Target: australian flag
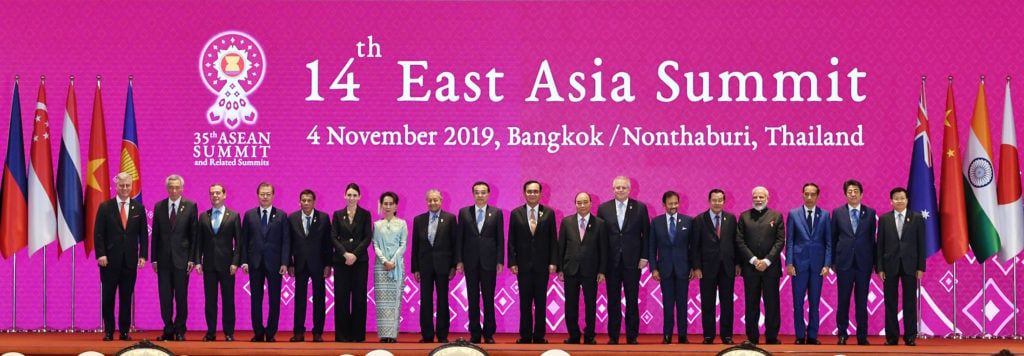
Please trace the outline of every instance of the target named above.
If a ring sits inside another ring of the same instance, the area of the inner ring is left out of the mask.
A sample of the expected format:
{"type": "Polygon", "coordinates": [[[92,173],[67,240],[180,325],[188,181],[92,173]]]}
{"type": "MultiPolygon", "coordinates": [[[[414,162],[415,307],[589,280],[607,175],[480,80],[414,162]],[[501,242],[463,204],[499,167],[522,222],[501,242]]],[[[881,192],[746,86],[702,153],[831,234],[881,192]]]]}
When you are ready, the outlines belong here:
{"type": "Polygon", "coordinates": [[[922,85],[913,144],[913,151],[911,160],[908,186],[909,200],[909,209],[920,213],[925,221],[926,257],[930,257],[941,249],[938,213],[929,131],[929,127],[926,108],[924,83],[922,80],[922,85]]]}

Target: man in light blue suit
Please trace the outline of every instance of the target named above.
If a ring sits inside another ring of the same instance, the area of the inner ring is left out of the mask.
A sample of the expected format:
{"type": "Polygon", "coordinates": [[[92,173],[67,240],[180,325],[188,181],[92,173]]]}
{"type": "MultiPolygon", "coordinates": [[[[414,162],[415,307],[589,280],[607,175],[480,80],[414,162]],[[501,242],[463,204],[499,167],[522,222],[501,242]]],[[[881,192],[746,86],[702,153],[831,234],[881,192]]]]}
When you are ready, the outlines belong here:
{"type": "Polygon", "coordinates": [[[813,183],[808,183],[803,186],[803,205],[790,211],[786,222],[786,257],[787,273],[791,278],[793,298],[794,321],[796,344],[804,344],[821,345],[817,338],[820,320],[819,308],[821,296],[823,277],[829,273],[830,269],[832,253],[831,226],[829,213],[816,206],[819,195],[819,187],[813,183]],[[806,295],[809,307],[806,326],[803,319],[804,311],[803,304],[806,295]]]}
{"type": "Polygon", "coordinates": [[[660,281],[663,305],[663,344],[671,344],[674,324],[678,319],[678,342],[682,344],[689,343],[687,336],[688,321],[687,316],[688,285],[693,276],[689,262],[697,249],[691,247],[692,242],[689,236],[693,220],[689,215],[677,214],[679,205],[679,194],[673,191],[668,191],[662,196],[666,214],[655,217],[650,226],[649,241],[650,270],[654,279],[660,281]]]}

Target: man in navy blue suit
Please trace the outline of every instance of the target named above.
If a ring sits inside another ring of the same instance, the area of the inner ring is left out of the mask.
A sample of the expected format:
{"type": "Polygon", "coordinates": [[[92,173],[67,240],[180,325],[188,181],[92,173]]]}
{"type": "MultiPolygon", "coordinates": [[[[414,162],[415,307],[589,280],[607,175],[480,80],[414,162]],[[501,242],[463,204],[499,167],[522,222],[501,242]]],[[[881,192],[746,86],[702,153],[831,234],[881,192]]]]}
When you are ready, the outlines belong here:
{"type": "Polygon", "coordinates": [[[679,205],[679,194],[673,191],[667,191],[662,198],[666,213],[655,217],[651,223],[649,236],[650,246],[650,269],[654,279],[660,281],[663,301],[663,344],[671,344],[674,324],[678,319],[678,343],[683,344],[689,343],[687,336],[687,303],[689,282],[693,277],[689,263],[695,250],[691,246],[689,235],[693,219],[689,216],[677,214],[679,205]]]}
{"type": "Polygon", "coordinates": [[[871,276],[876,267],[875,259],[876,247],[875,236],[877,223],[875,210],[861,203],[863,191],[861,183],[853,179],[843,182],[847,203],[833,210],[831,218],[831,234],[833,250],[832,268],[837,274],[838,304],[836,318],[838,333],[838,344],[845,345],[848,338],[850,303],[851,293],[855,299],[857,337],[859,345],[869,345],[867,338],[868,326],[867,297],[871,276]]]}
{"type": "Polygon", "coordinates": [[[794,321],[796,344],[806,344],[821,345],[817,338],[820,321],[819,310],[823,277],[828,274],[832,256],[831,226],[828,212],[816,206],[819,195],[819,187],[813,183],[807,183],[802,187],[803,205],[794,209],[789,212],[786,225],[786,270],[791,279],[793,298],[794,321]],[[809,305],[808,322],[805,326],[803,304],[806,295],[809,305]]]}
{"type": "Polygon", "coordinates": [[[485,182],[479,181],[473,184],[474,205],[460,209],[458,217],[459,222],[456,249],[457,270],[465,273],[468,307],[470,342],[480,343],[482,337],[484,342],[488,344],[495,343],[493,336],[496,331],[494,299],[497,275],[502,273],[504,262],[504,230],[503,213],[499,208],[489,205],[489,185],[485,182]],[[480,319],[481,297],[483,301],[483,325],[481,328],[480,319]]]}
{"type": "Polygon", "coordinates": [[[291,241],[286,211],[273,207],[274,189],[270,183],[262,182],[258,187],[259,207],[248,210],[244,215],[242,232],[243,240],[241,249],[242,269],[250,275],[251,317],[255,336],[250,340],[253,342],[274,342],[279,320],[282,276],[287,273],[291,257],[291,241]],[[262,310],[264,286],[266,282],[269,310],[266,326],[263,323],[262,310]]]}
{"type": "Polygon", "coordinates": [[[625,319],[625,327],[628,344],[636,344],[639,333],[639,310],[638,306],[639,284],[642,269],[647,266],[649,247],[646,234],[649,232],[650,220],[646,204],[630,198],[631,184],[626,176],[618,176],[613,181],[614,198],[600,205],[597,214],[607,224],[608,240],[607,282],[606,288],[608,307],[608,328],[609,344],[618,344],[622,318],[620,301],[624,291],[626,304],[625,319]]]}

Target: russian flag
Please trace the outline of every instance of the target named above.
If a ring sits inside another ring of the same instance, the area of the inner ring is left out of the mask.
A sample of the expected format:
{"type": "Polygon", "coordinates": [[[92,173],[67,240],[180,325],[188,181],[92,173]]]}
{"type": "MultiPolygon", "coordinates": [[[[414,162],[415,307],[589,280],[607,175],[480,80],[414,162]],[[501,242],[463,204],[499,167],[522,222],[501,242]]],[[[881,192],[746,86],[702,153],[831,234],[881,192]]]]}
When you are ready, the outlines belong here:
{"type": "Polygon", "coordinates": [[[80,145],[78,132],[77,108],[74,87],[73,76],[69,89],[62,132],[62,140],[58,162],[57,181],[58,219],[58,236],[62,252],[84,240],[83,231],[83,204],[80,145]]]}
{"type": "Polygon", "coordinates": [[[132,190],[130,194],[132,200],[143,203],[141,188],[140,156],[139,151],[132,88],[132,80],[130,76],[128,90],[123,132],[120,167],[120,172],[124,172],[130,174],[133,179],[132,190]]]}
{"type": "Polygon", "coordinates": [[[28,223],[27,192],[27,183],[20,99],[18,84],[16,79],[12,100],[7,153],[4,166],[2,185],[0,189],[0,210],[4,213],[0,214],[0,251],[5,259],[11,256],[27,246],[27,227],[28,223]]]}

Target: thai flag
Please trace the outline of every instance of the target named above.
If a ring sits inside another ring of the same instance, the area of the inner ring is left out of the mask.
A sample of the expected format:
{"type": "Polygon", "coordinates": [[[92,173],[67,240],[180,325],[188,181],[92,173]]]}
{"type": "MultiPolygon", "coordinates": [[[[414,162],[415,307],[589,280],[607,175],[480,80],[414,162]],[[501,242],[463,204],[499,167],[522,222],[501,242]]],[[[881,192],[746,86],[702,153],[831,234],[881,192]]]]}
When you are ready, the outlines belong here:
{"type": "Polygon", "coordinates": [[[73,80],[69,88],[62,132],[62,141],[58,160],[57,183],[58,217],[58,236],[62,252],[84,240],[83,229],[83,197],[82,190],[80,145],[78,131],[77,108],[73,80]]]}

